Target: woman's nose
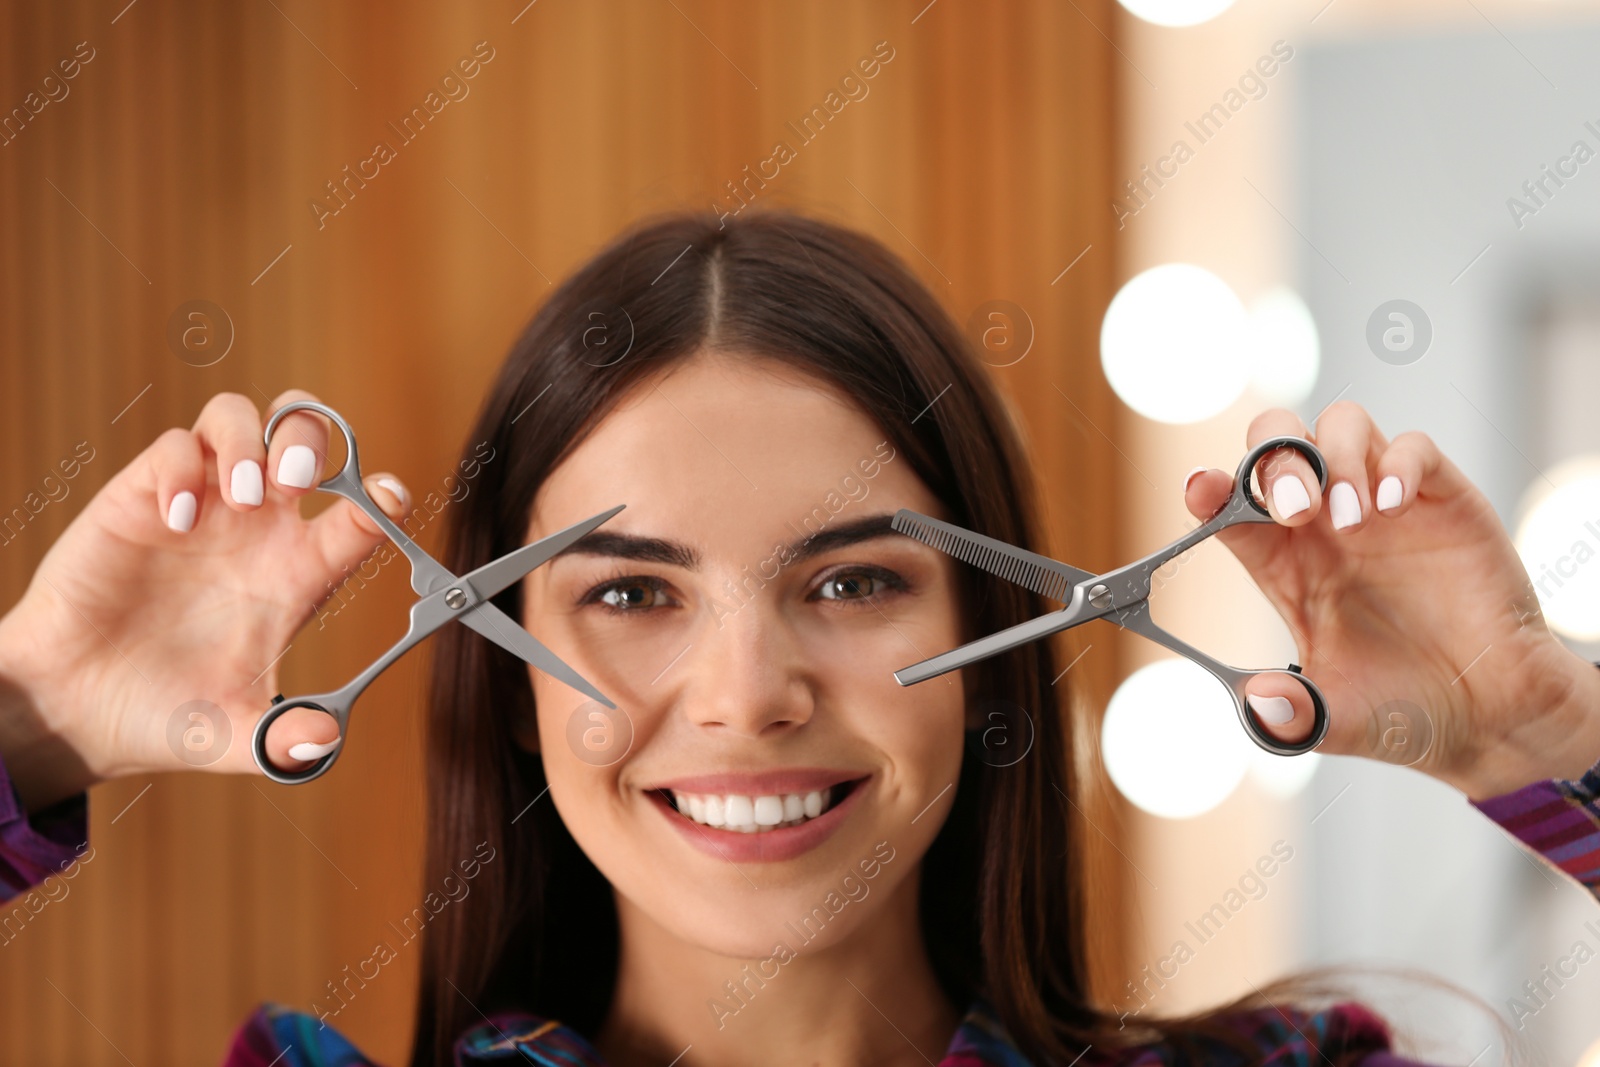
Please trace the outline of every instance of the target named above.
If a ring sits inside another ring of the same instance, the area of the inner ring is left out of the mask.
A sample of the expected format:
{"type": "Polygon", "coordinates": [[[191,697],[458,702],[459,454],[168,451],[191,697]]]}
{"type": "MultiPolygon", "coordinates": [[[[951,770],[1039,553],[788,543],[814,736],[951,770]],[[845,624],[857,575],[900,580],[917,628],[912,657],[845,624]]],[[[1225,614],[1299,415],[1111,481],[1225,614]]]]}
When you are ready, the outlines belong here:
{"type": "Polygon", "coordinates": [[[810,668],[797,637],[773,605],[762,605],[758,599],[745,602],[737,611],[709,616],[695,639],[697,655],[685,656],[685,675],[680,679],[682,704],[691,722],[697,725],[727,729],[753,737],[768,736],[797,728],[810,720],[814,710],[815,695],[810,668]]]}

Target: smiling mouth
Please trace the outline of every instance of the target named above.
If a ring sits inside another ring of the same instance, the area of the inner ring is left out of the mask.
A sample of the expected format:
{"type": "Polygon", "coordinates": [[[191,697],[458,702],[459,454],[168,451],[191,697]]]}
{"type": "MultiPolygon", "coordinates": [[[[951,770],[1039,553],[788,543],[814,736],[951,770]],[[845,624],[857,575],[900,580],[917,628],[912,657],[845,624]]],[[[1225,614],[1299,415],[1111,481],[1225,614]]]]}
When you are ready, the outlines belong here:
{"type": "Polygon", "coordinates": [[[654,791],[681,816],[701,825],[733,832],[758,833],[801,825],[821,816],[843,801],[866,778],[861,778],[818,790],[800,793],[756,795],[732,794],[695,794],[666,789],[654,791]]]}

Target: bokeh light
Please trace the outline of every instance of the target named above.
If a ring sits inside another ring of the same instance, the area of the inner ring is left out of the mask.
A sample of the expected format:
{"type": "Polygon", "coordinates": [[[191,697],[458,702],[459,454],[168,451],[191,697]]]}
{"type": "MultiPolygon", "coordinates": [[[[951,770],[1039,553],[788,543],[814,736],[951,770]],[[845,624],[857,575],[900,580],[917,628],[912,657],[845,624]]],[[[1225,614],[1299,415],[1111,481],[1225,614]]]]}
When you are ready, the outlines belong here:
{"type": "Polygon", "coordinates": [[[1120,0],[1124,8],[1143,20],[1158,25],[1178,27],[1194,25],[1215,17],[1231,7],[1235,0],[1120,0]]]}
{"type": "Polygon", "coordinates": [[[1294,406],[1306,400],[1315,386],[1320,368],[1320,342],[1315,322],[1303,299],[1291,288],[1277,287],[1264,293],[1250,304],[1248,330],[1250,387],[1269,405],[1294,406]]]}
{"type": "Polygon", "coordinates": [[[1250,743],[1251,750],[1248,773],[1251,779],[1266,792],[1279,799],[1289,799],[1299,794],[1313,778],[1322,758],[1319,752],[1313,751],[1294,756],[1278,756],[1250,743]]]}
{"type": "Polygon", "coordinates": [[[1109,303],[1101,328],[1101,362],[1109,383],[1120,398],[1138,413],[1156,421],[1179,424],[1201,421],[1225,410],[1242,394],[1249,377],[1249,363],[1244,353],[1247,317],[1243,305],[1231,288],[1214,274],[1196,265],[1176,263],[1157,266],[1130,279],[1109,303]]]}
{"type": "Polygon", "coordinates": [[[1600,638],[1600,457],[1586,456],[1570,460],[1549,471],[1547,478],[1535,481],[1526,494],[1514,540],[1548,625],[1559,633],[1575,639],[1589,641],[1600,638]]]}
{"type": "Polygon", "coordinates": [[[1171,819],[1191,818],[1211,810],[1233,792],[1246,772],[1254,744],[1245,737],[1229,695],[1218,680],[1188,659],[1163,659],[1134,671],[1118,688],[1107,705],[1102,731],[1102,754],[1109,777],[1128,800],[1146,812],[1171,819]]]}

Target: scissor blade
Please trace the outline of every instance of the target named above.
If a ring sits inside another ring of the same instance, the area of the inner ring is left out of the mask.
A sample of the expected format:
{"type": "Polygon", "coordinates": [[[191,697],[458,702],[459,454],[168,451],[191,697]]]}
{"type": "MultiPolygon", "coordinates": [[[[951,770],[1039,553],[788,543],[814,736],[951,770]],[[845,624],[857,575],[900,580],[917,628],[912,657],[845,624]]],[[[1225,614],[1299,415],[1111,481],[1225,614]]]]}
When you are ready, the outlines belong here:
{"type": "Polygon", "coordinates": [[[465,575],[463,580],[469,583],[481,599],[488,599],[516,582],[624,509],[625,505],[619,505],[614,508],[572,525],[513,551],[465,575]]]}
{"type": "Polygon", "coordinates": [[[1070,607],[1019,624],[894,672],[895,680],[903,686],[914,684],[983,660],[1086,621],[1084,612],[1070,607]]]}
{"type": "Polygon", "coordinates": [[[492,604],[484,602],[460,616],[459,620],[472,629],[535,667],[611,708],[616,707],[613,702],[519,625],[492,604]]]}
{"type": "Polygon", "coordinates": [[[1095,575],[1001,541],[907,509],[900,509],[890,522],[893,529],[997,576],[1063,603],[1070,601],[1073,587],[1095,575]]]}

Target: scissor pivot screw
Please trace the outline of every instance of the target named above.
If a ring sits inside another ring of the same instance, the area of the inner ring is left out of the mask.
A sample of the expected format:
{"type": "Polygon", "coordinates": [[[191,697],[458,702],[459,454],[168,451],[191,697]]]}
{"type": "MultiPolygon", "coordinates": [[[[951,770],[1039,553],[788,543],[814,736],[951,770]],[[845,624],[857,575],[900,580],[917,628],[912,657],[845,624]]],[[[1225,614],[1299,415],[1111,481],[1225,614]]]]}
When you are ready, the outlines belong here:
{"type": "Polygon", "coordinates": [[[458,587],[447,590],[444,599],[446,603],[452,610],[459,610],[467,604],[468,598],[464,590],[458,587]]]}
{"type": "Polygon", "coordinates": [[[1103,584],[1097,584],[1090,589],[1088,595],[1089,603],[1098,608],[1108,607],[1111,601],[1110,590],[1103,584]]]}

